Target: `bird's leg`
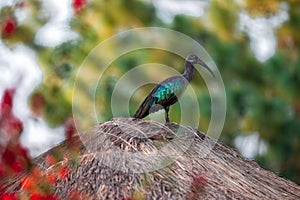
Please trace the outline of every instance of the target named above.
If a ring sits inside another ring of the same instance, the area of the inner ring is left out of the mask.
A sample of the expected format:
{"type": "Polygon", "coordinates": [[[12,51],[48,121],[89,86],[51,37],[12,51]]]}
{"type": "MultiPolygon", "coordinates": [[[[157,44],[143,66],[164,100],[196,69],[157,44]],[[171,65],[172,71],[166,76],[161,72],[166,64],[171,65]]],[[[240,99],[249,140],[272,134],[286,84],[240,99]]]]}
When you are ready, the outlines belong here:
{"type": "Polygon", "coordinates": [[[168,114],[169,110],[169,106],[165,107],[165,119],[166,123],[170,122],[168,114]]]}

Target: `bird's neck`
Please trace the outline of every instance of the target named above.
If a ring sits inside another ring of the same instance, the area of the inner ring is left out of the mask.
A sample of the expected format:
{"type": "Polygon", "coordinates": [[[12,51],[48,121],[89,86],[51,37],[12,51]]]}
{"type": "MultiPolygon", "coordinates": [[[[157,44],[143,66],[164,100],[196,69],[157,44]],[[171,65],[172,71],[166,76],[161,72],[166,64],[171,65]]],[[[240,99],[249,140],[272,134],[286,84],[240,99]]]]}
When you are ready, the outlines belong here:
{"type": "Polygon", "coordinates": [[[194,75],[194,66],[192,65],[193,64],[187,61],[185,61],[185,70],[183,75],[185,78],[186,79],[190,82],[192,79],[194,75]]]}

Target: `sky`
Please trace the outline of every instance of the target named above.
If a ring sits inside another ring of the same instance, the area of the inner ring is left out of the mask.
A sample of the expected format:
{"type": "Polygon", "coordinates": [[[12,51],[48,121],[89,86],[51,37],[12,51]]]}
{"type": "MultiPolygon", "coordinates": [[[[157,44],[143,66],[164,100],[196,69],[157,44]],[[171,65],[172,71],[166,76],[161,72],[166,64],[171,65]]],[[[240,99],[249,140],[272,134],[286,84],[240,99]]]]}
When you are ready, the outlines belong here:
{"type": "MultiPolygon", "coordinates": [[[[41,118],[37,118],[33,117],[27,104],[29,95],[31,94],[35,87],[39,85],[43,79],[43,74],[39,66],[35,53],[29,48],[20,44],[12,49],[7,48],[0,40],[0,96],[2,96],[4,89],[9,87],[13,87],[19,84],[15,98],[14,113],[24,122],[24,131],[21,137],[21,143],[28,148],[31,156],[34,157],[56,145],[65,139],[64,130],[62,126],[53,129],[48,127],[45,121],[41,118]],[[21,83],[17,82],[21,79],[21,83]]],[[[281,3],[281,10],[278,14],[268,18],[258,17],[260,18],[252,18],[245,12],[240,13],[240,28],[250,37],[250,46],[257,60],[264,62],[274,54],[276,49],[276,28],[289,19],[287,3],[281,3]]],[[[43,0],[43,8],[50,16],[50,20],[36,33],[35,42],[43,46],[54,47],[66,41],[79,37],[78,34],[70,29],[69,22],[73,14],[71,7],[71,0],[49,1],[43,0]]],[[[199,18],[203,17],[205,13],[205,9],[208,5],[207,1],[200,1],[148,0],[156,7],[158,15],[164,22],[171,23],[176,14],[187,14],[192,17],[199,18]]],[[[241,136],[237,137],[234,143],[244,157],[252,158],[257,154],[261,154],[267,151],[267,144],[259,138],[259,133],[253,133],[246,136],[241,136]]],[[[16,16],[19,23],[26,18],[26,12],[18,10],[16,16]]],[[[12,0],[0,0],[0,8],[6,5],[11,5],[15,2],[12,0]]]]}

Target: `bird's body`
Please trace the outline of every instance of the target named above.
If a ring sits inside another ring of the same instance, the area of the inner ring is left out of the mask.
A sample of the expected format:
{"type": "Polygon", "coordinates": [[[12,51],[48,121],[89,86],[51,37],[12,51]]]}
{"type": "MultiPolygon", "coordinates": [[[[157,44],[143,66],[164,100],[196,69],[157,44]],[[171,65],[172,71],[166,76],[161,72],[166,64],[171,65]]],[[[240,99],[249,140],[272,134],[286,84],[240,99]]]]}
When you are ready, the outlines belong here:
{"type": "Polygon", "coordinates": [[[185,89],[187,85],[187,80],[186,80],[181,76],[177,76],[175,77],[171,77],[165,80],[152,89],[152,90],[145,99],[139,108],[136,112],[134,116],[136,118],[143,118],[150,114],[150,113],[155,112],[161,109],[168,109],[169,106],[172,105],[177,102],[179,97],[181,96],[185,89]],[[158,106],[153,106],[156,105],[158,106]]]}
{"type": "Polygon", "coordinates": [[[189,55],[185,61],[185,70],[184,74],[176,76],[171,77],[166,79],[153,88],[146,98],[144,100],[134,115],[134,118],[140,118],[140,119],[145,117],[151,113],[155,112],[161,109],[165,109],[166,113],[165,118],[166,122],[169,122],[168,112],[170,106],[177,102],[180,97],[185,90],[189,83],[192,79],[194,75],[194,64],[200,64],[206,68],[214,75],[210,69],[208,68],[206,64],[195,55],[189,55]]]}

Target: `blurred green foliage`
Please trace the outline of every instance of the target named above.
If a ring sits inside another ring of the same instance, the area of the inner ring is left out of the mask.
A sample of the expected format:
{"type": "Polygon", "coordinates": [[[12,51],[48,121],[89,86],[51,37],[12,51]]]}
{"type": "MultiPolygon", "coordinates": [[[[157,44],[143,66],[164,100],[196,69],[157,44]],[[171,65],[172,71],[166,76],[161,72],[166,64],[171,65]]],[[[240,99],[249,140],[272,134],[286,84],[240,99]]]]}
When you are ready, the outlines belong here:
{"type": "MultiPolygon", "coordinates": [[[[226,88],[227,100],[227,112],[225,125],[220,140],[232,146],[235,137],[241,134],[248,134],[254,132],[259,132],[261,138],[268,143],[268,153],[255,157],[260,165],[294,181],[300,184],[300,161],[298,153],[300,152],[300,54],[299,50],[300,36],[299,32],[300,24],[300,4],[296,1],[287,1],[289,20],[279,27],[276,32],[278,46],[275,54],[265,62],[259,62],[251,51],[248,36],[239,30],[238,14],[243,11],[248,13],[253,17],[268,17],[277,14],[281,0],[270,1],[248,0],[238,4],[237,1],[210,1],[205,11],[205,16],[201,19],[180,15],[176,16],[171,24],[166,24],[157,17],[155,8],[150,2],[133,0],[128,1],[120,0],[110,1],[102,0],[89,2],[83,10],[76,12],[70,22],[72,29],[81,35],[78,39],[66,42],[53,48],[41,46],[35,43],[33,39],[37,30],[47,22],[47,18],[41,14],[43,12],[38,1],[27,2],[23,9],[27,9],[29,13],[24,23],[19,25],[18,29],[14,35],[2,39],[11,47],[19,43],[23,43],[36,51],[40,65],[44,72],[44,81],[35,92],[45,96],[46,104],[43,117],[53,126],[61,125],[72,113],[72,88],[77,70],[84,59],[95,46],[109,37],[120,31],[138,27],[159,26],[173,29],[188,35],[202,44],[213,59],[220,70],[226,88]]],[[[111,94],[115,84],[120,76],[137,65],[144,64],[154,59],[161,63],[165,63],[182,72],[184,70],[183,61],[171,55],[156,51],[149,53],[145,51],[126,55],[113,62],[103,81],[103,87],[96,89],[97,104],[102,108],[99,116],[100,121],[110,120],[112,116],[110,109],[111,94]]],[[[200,129],[207,130],[210,118],[210,98],[205,85],[200,75],[196,74],[192,84],[195,91],[200,91],[198,98],[201,111],[200,129]]],[[[78,80],[83,97],[80,105],[76,105],[84,109],[92,93],[84,81],[78,80]]],[[[132,113],[149,91],[150,87],[146,86],[138,91],[139,95],[132,99],[130,107],[132,113]]],[[[175,105],[170,111],[172,121],[179,122],[179,106],[175,105]]],[[[7,15],[13,15],[13,9],[4,8],[9,10],[7,15]]],[[[87,80],[93,75],[87,74],[87,80]]]]}

